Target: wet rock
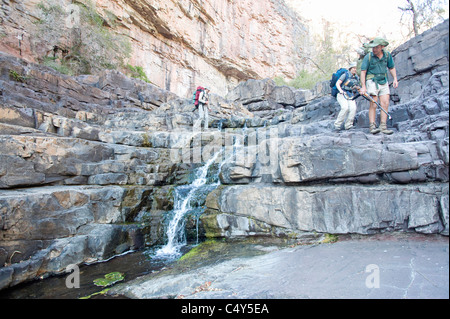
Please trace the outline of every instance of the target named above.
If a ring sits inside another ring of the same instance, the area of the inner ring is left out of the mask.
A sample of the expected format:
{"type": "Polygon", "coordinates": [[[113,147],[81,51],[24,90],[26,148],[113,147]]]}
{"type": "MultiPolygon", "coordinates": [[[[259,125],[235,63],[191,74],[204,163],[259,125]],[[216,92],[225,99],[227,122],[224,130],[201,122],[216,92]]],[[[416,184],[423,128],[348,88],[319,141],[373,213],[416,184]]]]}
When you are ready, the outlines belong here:
{"type": "MultiPolygon", "coordinates": [[[[360,299],[387,298],[448,298],[448,239],[419,236],[397,235],[364,238],[344,239],[332,244],[318,243],[286,247],[253,245],[253,251],[260,250],[260,254],[241,248],[242,252],[231,258],[224,257],[228,250],[225,244],[217,244],[217,252],[213,246],[206,252],[202,251],[191,267],[187,268],[185,263],[180,262],[171,269],[152,274],[115,286],[107,293],[111,296],[121,295],[132,298],[221,299],[267,299],[356,298],[360,299]],[[373,287],[369,281],[375,270],[379,271],[379,287],[373,287]],[[418,276],[414,277],[415,272],[423,273],[427,279],[418,276]]],[[[215,314],[225,311],[216,309],[215,314]]],[[[251,246],[248,242],[245,247],[251,246]]]]}
{"type": "Polygon", "coordinates": [[[0,202],[2,250],[1,260],[4,267],[0,269],[0,281],[3,288],[41,276],[63,272],[68,265],[104,260],[115,255],[127,245],[128,249],[132,247],[136,249],[142,247],[143,243],[141,232],[135,225],[119,225],[126,220],[121,210],[121,206],[124,190],[120,187],[100,187],[96,186],[66,187],[42,187],[38,189],[10,190],[0,190],[0,202]]]}
{"type": "MultiPolygon", "coordinates": [[[[448,184],[436,184],[434,185],[410,185],[399,188],[395,186],[313,186],[306,187],[254,185],[222,187],[219,193],[215,192],[216,199],[213,206],[207,199],[207,203],[211,206],[204,217],[210,220],[205,224],[206,232],[214,237],[234,237],[251,235],[250,226],[259,222],[266,224],[265,233],[270,234],[272,230],[268,225],[283,228],[288,232],[314,232],[338,234],[352,233],[371,234],[388,231],[416,231],[422,233],[448,233],[448,205],[442,204],[444,200],[448,198],[448,184]]],[[[258,232],[264,233],[260,227],[258,232]]]]}

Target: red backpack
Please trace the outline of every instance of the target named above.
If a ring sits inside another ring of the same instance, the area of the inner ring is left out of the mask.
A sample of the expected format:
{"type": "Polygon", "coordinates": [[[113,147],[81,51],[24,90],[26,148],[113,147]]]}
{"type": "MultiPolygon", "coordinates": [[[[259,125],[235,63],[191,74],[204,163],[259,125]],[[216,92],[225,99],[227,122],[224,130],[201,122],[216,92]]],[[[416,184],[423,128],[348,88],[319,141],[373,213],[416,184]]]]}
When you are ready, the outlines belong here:
{"type": "Polygon", "coordinates": [[[196,107],[198,106],[199,101],[198,101],[200,93],[204,90],[204,88],[200,86],[198,86],[196,90],[193,94],[193,102],[196,107]]]}

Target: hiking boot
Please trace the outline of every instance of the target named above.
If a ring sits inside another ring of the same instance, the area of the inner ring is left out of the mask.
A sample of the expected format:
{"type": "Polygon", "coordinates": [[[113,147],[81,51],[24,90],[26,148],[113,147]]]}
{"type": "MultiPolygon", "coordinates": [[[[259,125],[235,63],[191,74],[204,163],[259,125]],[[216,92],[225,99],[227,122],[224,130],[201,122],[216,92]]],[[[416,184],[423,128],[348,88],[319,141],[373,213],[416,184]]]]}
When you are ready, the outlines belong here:
{"type": "Polygon", "coordinates": [[[379,128],[380,131],[385,134],[389,135],[395,133],[391,130],[388,130],[387,128],[387,124],[382,122],[381,121],[379,128]]]}
{"type": "Polygon", "coordinates": [[[372,134],[376,134],[380,132],[381,131],[380,128],[377,128],[375,123],[370,123],[370,133],[372,134]]]}

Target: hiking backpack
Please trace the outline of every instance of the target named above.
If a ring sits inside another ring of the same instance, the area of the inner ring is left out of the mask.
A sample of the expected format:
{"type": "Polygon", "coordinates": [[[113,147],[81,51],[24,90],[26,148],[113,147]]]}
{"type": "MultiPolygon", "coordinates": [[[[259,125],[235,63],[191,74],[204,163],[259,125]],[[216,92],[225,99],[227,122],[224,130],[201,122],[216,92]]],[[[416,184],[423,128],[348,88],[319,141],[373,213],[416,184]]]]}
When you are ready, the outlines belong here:
{"type": "Polygon", "coordinates": [[[331,80],[330,79],[331,94],[333,97],[337,97],[337,95],[339,92],[337,88],[336,89],[336,84],[339,79],[344,72],[346,75],[346,79],[347,79],[349,75],[349,71],[348,70],[344,68],[341,68],[334,73],[333,74],[331,80]]]}
{"type": "Polygon", "coordinates": [[[200,92],[204,90],[204,88],[200,86],[198,86],[196,90],[193,94],[193,102],[196,107],[198,107],[200,92]]]}

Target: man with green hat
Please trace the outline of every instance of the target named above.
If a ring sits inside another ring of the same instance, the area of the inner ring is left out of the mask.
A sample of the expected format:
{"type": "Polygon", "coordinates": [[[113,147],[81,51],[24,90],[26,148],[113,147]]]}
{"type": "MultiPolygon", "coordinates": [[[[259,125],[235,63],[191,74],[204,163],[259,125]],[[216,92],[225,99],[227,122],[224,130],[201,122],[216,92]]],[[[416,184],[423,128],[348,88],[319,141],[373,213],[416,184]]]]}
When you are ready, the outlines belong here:
{"type": "MultiPolygon", "coordinates": [[[[382,108],[387,112],[389,107],[390,95],[387,70],[389,70],[393,78],[393,87],[398,88],[398,82],[394,62],[391,54],[383,49],[390,44],[384,39],[379,37],[374,39],[365,45],[367,47],[372,48],[372,52],[370,52],[365,56],[361,65],[361,95],[368,93],[376,101],[380,103],[382,108]]],[[[392,134],[393,131],[387,129],[387,114],[381,111],[380,120],[380,125],[378,129],[375,122],[376,118],[376,103],[370,102],[369,114],[370,128],[370,133],[375,134],[381,132],[385,134],[392,134]]]]}

